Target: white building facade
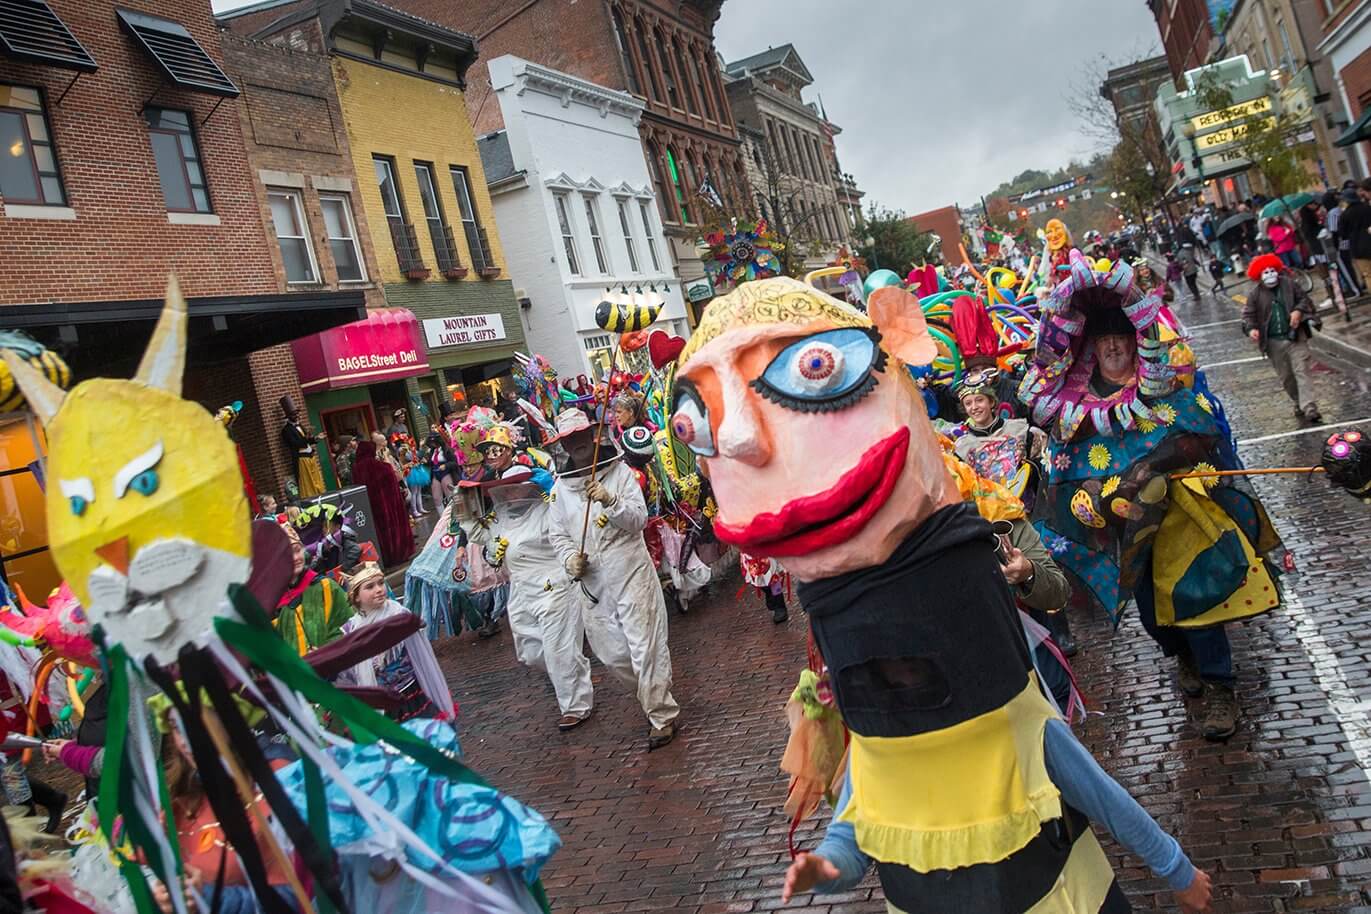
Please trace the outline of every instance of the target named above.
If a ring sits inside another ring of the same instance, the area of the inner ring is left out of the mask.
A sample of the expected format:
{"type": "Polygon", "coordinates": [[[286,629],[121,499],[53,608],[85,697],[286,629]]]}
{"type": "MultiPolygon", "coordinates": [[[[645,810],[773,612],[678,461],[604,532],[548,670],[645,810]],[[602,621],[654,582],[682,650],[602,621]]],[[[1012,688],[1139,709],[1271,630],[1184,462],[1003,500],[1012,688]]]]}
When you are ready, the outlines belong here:
{"type": "MultiPolygon", "coordinates": [[[[532,352],[544,355],[564,378],[583,374],[598,380],[608,364],[615,337],[596,326],[594,312],[609,290],[655,291],[666,300],[654,327],[682,337],[688,333],[684,303],[658,213],[638,127],[644,104],[637,98],[507,54],[490,62],[491,83],[503,116],[504,129],[478,139],[508,268],[520,300],[525,335],[532,352]]],[[[621,357],[618,366],[639,371],[647,363],[645,349],[621,357]]]]}

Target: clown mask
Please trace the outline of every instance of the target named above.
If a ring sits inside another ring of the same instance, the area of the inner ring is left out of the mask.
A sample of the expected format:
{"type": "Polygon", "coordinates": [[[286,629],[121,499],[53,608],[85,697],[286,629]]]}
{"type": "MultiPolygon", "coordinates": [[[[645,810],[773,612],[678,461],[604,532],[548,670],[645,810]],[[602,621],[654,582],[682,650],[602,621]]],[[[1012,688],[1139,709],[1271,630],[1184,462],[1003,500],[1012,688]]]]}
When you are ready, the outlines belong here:
{"type": "Polygon", "coordinates": [[[1274,268],[1267,267],[1261,274],[1261,280],[1264,285],[1269,288],[1273,288],[1279,283],[1279,271],[1274,268]]]}
{"type": "Polygon", "coordinates": [[[780,277],[741,284],[735,291],[714,301],[682,354],[673,398],[672,433],[699,457],[720,507],[715,527],[718,537],[752,555],[775,557],[802,581],[819,579],[884,562],[908,534],[939,508],[958,501],[920,395],[903,364],[930,364],[936,353],[916,298],[894,286],[875,291],[867,304],[872,320],[796,279],[780,277]]]}

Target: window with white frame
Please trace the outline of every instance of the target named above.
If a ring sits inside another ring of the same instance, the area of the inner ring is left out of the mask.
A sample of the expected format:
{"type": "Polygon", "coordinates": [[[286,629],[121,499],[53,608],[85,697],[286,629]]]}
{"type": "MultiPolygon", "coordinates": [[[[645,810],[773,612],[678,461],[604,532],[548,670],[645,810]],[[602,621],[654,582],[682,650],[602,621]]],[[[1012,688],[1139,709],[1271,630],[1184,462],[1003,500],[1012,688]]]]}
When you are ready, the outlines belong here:
{"type": "Polygon", "coordinates": [[[587,194],[582,197],[593,250],[598,269],[601,274],[608,274],[610,270],[610,262],[603,241],[598,223],[596,198],[592,195],[587,194]]]}
{"type": "Polygon", "coordinates": [[[572,275],[580,275],[579,260],[577,254],[575,240],[570,221],[567,194],[563,193],[554,194],[554,202],[565,253],[569,270],[572,275]]]}
{"type": "Polygon", "coordinates": [[[280,248],[287,281],[292,284],[318,282],[318,272],[308,235],[307,224],[303,211],[300,194],[293,190],[271,189],[267,193],[273,224],[280,248]]]}
{"type": "Polygon", "coordinates": [[[583,345],[585,349],[587,360],[591,368],[591,375],[597,381],[605,378],[609,373],[609,367],[613,351],[613,337],[607,334],[596,334],[583,338],[583,345]]]}
{"type": "Polygon", "coordinates": [[[366,280],[364,260],[359,243],[348,197],[344,194],[320,194],[320,203],[326,230],[326,238],[335,266],[339,282],[361,282],[366,280]]]}
{"type": "Polygon", "coordinates": [[[661,266],[655,242],[654,228],[647,201],[639,201],[640,216],[645,230],[645,240],[651,263],[654,272],[661,272],[661,266]]]}
{"type": "Polygon", "coordinates": [[[628,209],[628,201],[624,199],[617,199],[617,210],[620,223],[628,256],[630,270],[635,273],[641,272],[628,209]]]}

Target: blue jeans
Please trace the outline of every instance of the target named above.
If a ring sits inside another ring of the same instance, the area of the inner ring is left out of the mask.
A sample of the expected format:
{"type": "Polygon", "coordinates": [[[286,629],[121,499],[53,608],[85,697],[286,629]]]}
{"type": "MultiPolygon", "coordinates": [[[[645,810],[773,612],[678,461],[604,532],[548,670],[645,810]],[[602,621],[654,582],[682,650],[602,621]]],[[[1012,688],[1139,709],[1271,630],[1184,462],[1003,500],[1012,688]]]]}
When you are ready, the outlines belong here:
{"type": "Polygon", "coordinates": [[[1193,659],[1204,681],[1233,687],[1234,681],[1231,647],[1223,625],[1199,629],[1188,629],[1157,625],[1151,579],[1150,565],[1145,574],[1146,586],[1140,585],[1135,592],[1140,620],[1145,630],[1162,649],[1165,656],[1187,655],[1193,659]]]}
{"type": "Polygon", "coordinates": [[[1302,267],[1302,263],[1298,248],[1294,248],[1289,251],[1278,255],[1279,259],[1290,269],[1298,269],[1302,267]]]}

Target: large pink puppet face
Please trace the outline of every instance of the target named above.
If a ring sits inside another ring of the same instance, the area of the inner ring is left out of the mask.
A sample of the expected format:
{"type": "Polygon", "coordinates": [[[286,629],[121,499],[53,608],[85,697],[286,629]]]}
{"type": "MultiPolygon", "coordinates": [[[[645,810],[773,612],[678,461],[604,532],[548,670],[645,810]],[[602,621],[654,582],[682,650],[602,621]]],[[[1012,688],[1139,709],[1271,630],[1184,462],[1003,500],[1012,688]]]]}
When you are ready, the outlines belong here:
{"type": "Polygon", "coordinates": [[[714,528],[721,539],[752,555],[775,557],[800,580],[814,580],[882,563],[911,531],[936,510],[958,500],[920,396],[902,363],[928,364],[936,354],[916,298],[894,286],[876,291],[868,305],[874,323],[848,306],[796,280],[782,277],[746,283],[712,303],[681,357],[673,399],[672,433],[700,458],[721,509],[714,528]]]}

